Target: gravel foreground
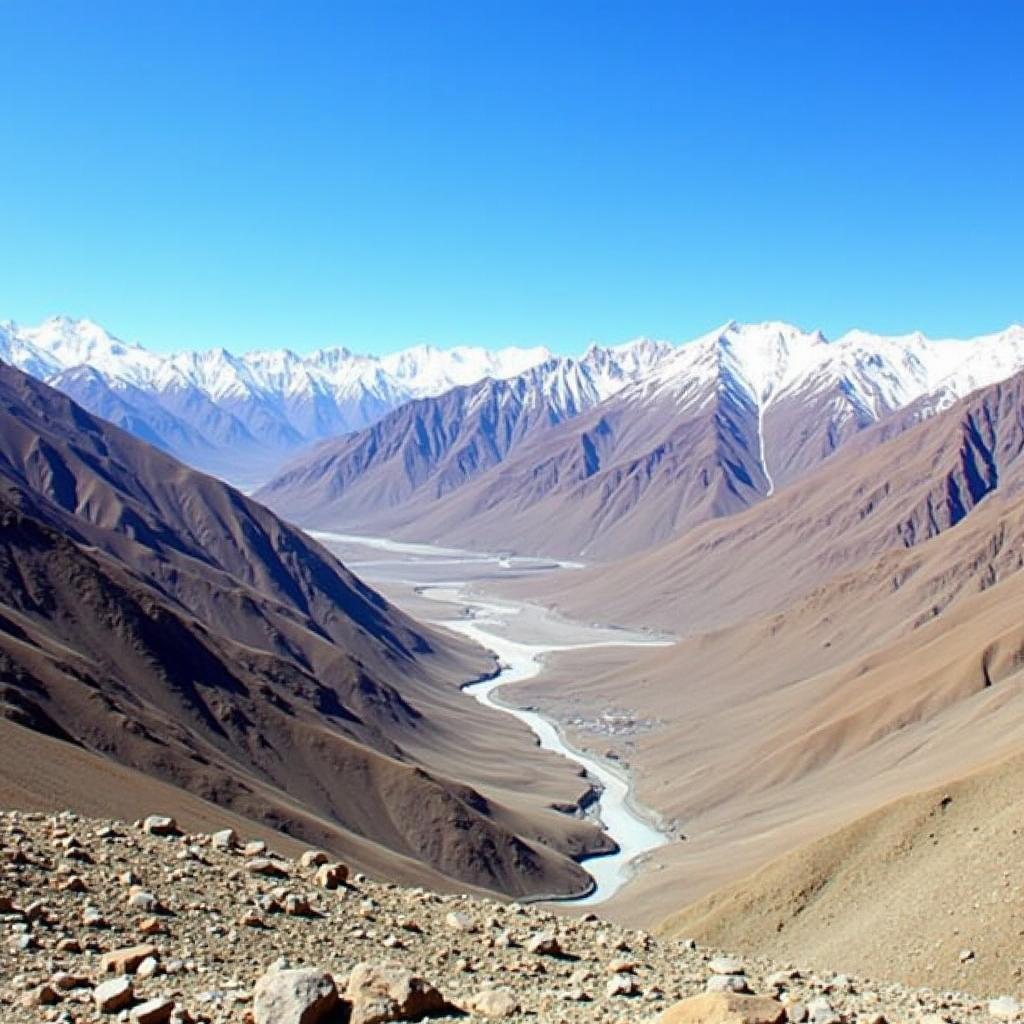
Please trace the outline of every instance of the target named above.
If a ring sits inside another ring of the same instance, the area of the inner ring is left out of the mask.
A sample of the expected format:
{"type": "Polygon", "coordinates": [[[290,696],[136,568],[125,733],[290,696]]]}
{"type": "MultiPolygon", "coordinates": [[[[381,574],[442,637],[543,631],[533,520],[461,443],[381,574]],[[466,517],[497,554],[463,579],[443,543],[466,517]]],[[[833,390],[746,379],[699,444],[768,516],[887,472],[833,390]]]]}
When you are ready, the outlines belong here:
{"type": "Polygon", "coordinates": [[[1024,1020],[1014,999],[987,1000],[820,972],[750,957],[734,958],[685,940],[661,941],[595,917],[569,918],[535,906],[439,894],[371,881],[313,851],[293,861],[231,832],[183,836],[171,819],[156,815],[136,824],[12,811],[0,813],[0,1021],[11,1022],[122,1020],[141,1024],[237,1022],[241,1024],[369,1024],[392,1020],[444,1019],[555,1022],[647,1022],[779,1024],[880,1024],[1024,1020]]]}

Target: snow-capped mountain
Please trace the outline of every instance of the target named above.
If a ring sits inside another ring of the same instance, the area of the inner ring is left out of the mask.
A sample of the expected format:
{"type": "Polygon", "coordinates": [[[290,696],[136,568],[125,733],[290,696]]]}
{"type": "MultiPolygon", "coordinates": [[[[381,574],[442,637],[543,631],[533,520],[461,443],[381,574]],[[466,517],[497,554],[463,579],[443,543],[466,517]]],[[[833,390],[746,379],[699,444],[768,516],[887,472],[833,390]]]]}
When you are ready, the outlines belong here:
{"type": "Polygon", "coordinates": [[[223,348],[161,355],[120,340],[92,321],[55,316],[34,327],[0,323],[0,358],[61,389],[90,409],[199,467],[247,484],[264,477],[288,455],[302,445],[364,427],[407,401],[476,382],[484,378],[508,379],[551,357],[544,348],[508,348],[497,351],[466,347],[444,350],[424,345],[381,358],[355,354],[343,348],[322,349],[304,357],[286,349],[234,355],[223,348]]]}
{"type": "Polygon", "coordinates": [[[757,499],[803,474],[867,426],[903,408],[927,416],[976,388],[1004,378],[1024,367],[1024,327],[966,341],[929,339],[920,333],[890,338],[855,329],[835,341],[784,323],[728,324],[680,346],[643,338],[612,347],[592,346],[578,358],[554,357],[544,348],[438,348],[423,345],[380,358],[334,347],[302,355],[285,348],[236,355],[222,348],[162,355],[116,338],[93,321],[54,317],[33,328],[0,323],[0,358],[65,391],[90,409],[201,468],[248,485],[268,479],[303,446],[369,428],[409,401],[434,398],[485,380],[512,381],[550,363],[552,368],[524,384],[524,397],[555,388],[542,400],[562,409],[554,419],[570,420],[600,405],[599,430],[591,436],[586,421],[562,431],[573,454],[585,437],[585,459],[558,452],[558,431],[551,434],[547,473],[592,482],[621,458],[633,461],[615,470],[616,478],[630,479],[636,496],[649,485],[635,482],[636,474],[667,472],[666,443],[672,451],[700,442],[716,445],[709,458],[729,466],[730,484],[720,497],[723,508],[757,499]],[[695,424],[708,415],[703,436],[695,424]]]}
{"type": "Polygon", "coordinates": [[[506,416],[494,416],[469,431],[474,441],[464,448],[466,416],[463,406],[444,397],[417,402],[413,419],[392,414],[370,429],[307,454],[270,482],[260,494],[277,509],[316,525],[365,529],[372,525],[414,540],[457,539],[464,545],[589,557],[617,556],[661,542],[703,521],[741,511],[804,476],[871,425],[900,416],[891,435],[975,389],[1024,369],[1024,327],[968,341],[931,341],[920,335],[892,338],[854,331],[834,342],[786,323],[729,324],[678,348],[636,341],[627,350],[592,349],[573,365],[585,382],[572,414],[553,417],[543,430],[513,431],[506,416]],[[451,447],[419,447],[409,439],[442,436],[451,447]],[[510,442],[498,447],[491,440],[497,433],[510,442]]]}

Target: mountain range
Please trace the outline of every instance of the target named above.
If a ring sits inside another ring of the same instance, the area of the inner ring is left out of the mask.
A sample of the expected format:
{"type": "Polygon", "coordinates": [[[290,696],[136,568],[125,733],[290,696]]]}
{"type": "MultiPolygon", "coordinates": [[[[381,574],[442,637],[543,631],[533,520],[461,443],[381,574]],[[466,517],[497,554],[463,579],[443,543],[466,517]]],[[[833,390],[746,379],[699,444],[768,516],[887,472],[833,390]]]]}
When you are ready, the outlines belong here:
{"type": "Polygon", "coordinates": [[[643,339],[612,347],[592,346],[578,358],[554,356],[545,349],[416,348],[384,357],[362,356],[338,347],[300,356],[287,349],[234,355],[222,349],[161,355],[117,339],[93,322],[55,317],[34,328],[0,324],[0,357],[64,392],[93,412],[195,466],[259,490],[260,499],[303,524],[499,549],[603,559],[649,548],[705,520],[739,511],[808,474],[866,428],[901,412],[915,420],[932,415],[971,391],[1024,368],[1024,329],[1018,327],[965,341],[929,339],[919,333],[891,338],[854,330],[833,341],[784,323],[729,324],[680,346],[643,339]]]}
{"type": "MultiPolygon", "coordinates": [[[[267,476],[290,453],[312,442],[363,428],[405,402],[487,379],[508,379],[552,358],[544,348],[508,348],[494,352],[469,346],[442,350],[425,344],[383,357],[357,355],[342,347],[322,349],[301,357],[288,349],[234,355],[222,348],[160,355],[118,339],[93,322],[58,316],[32,327],[0,322],[0,359],[65,392],[89,410],[195,466],[248,485],[267,476]]],[[[605,350],[593,348],[583,360],[586,379],[580,401],[594,401],[594,394],[604,396],[645,368],[650,358],[668,347],[652,344],[605,350]]]]}
{"type": "Polygon", "coordinates": [[[603,559],[647,549],[707,520],[736,513],[802,478],[872,426],[890,421],[908,424],[929,417],[981,385],[1002,379],[1024,366],[1024,327],[966,341],[930,340],[920,335],[887,338],[854,331],[833,342],[781,322],[750,325],[731,324],[682,346],[649,350],[629,381],[609,394],[583,388],[586,361],[552,360],[504,383],[489,381],[405,405],[362,431],[324,442],[299,454],[258,492],[260,499],[305,524],[367,532],[383,531],[412,540],[451,542],[489,549],[603,559]]]}

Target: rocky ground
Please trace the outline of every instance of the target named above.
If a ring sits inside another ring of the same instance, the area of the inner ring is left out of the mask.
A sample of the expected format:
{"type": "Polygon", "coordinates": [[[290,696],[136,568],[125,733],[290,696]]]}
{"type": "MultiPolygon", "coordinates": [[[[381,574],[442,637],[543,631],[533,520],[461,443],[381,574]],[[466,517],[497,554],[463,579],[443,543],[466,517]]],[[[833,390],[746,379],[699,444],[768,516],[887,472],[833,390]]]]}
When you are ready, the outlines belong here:
{"type": "Polygon", "coordinates": [[[925,1024],[1016,1019],[1022,1009],[1013,999],[975,1000],[967,994],[917,990],[749,958],[735,959],[685,940],[662,942],[589,915],[576,919],[535,907],[410,890],[356,876],[312,851],[292,861],[230,832],[183,836],[172,820],[156,816],[131,825],[62,814],[0,813],[0,1021],[9,1022],[124,1020],[147,1024],[227,1021],[252,1024],[359,1024],[433,1016],[549,1022],[745,1022],[749,1024],[874,1024],[921,1021],[925,1024]]]}

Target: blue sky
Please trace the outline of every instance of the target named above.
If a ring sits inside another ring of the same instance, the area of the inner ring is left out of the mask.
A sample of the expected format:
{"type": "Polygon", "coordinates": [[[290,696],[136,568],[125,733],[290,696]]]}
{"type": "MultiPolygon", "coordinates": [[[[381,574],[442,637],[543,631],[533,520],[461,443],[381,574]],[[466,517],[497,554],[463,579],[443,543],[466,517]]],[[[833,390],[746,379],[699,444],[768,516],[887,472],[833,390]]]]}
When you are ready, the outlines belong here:
{"type": "Polygon", "coordinates": [[[300,349],[338,342],[376,352],[416,343],[545,344],[563,352],[643,334],[682,340],[726,320],[785,319],[835,335],[849,327],[965,336],[1024,319],[1024,5],[1017,3],[605,3],[601,2],[319,3],[5,0],[0,6],[5,85],[0,94],[0,317],[32,322],[56,311],[95,318],[120,335],[160,348],[222,344],[235,349],[286,344],[300,349]]]}

